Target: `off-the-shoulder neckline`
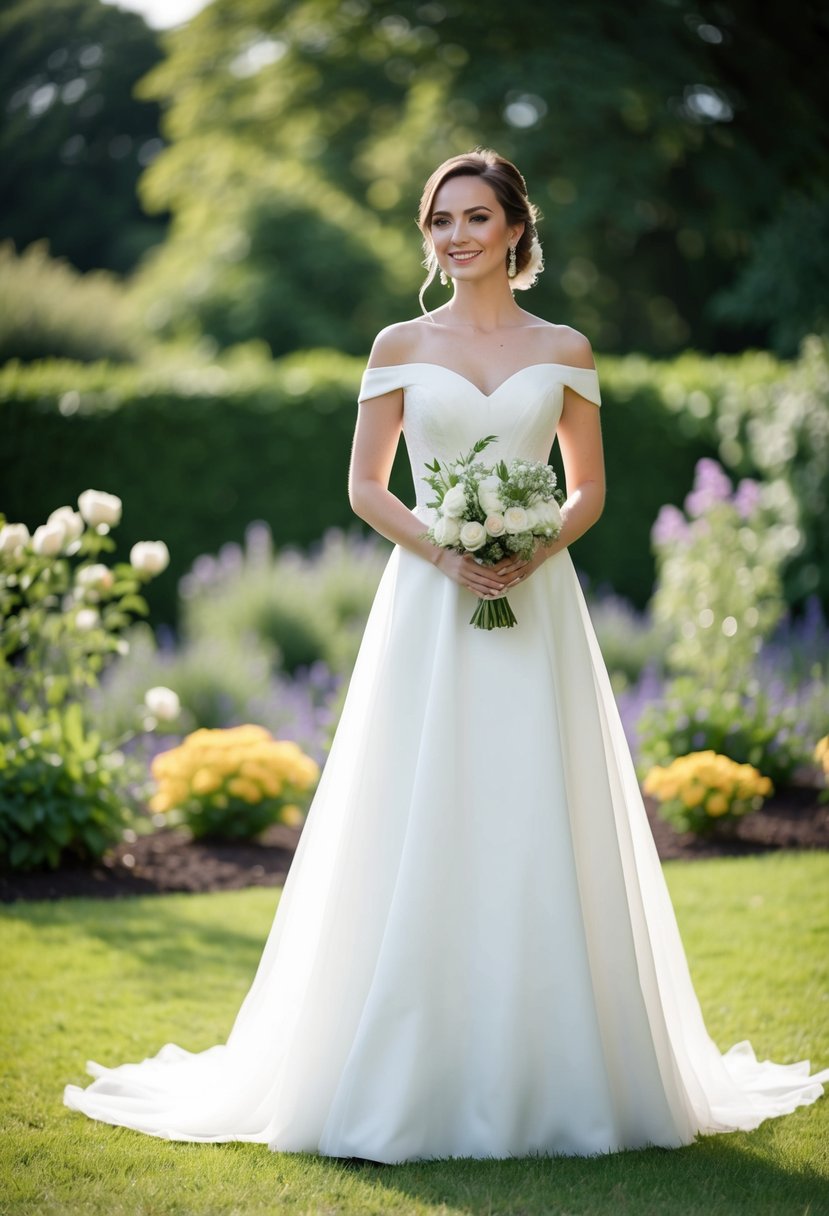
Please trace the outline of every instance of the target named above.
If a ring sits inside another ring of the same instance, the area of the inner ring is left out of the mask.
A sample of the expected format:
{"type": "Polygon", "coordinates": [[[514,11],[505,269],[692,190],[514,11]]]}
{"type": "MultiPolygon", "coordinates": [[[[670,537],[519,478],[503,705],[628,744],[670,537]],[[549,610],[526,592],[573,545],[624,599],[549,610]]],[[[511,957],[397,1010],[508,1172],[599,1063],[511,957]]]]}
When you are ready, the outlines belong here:
{"type": "Polygon", "coordinates": [[[409,367],[433,367],[447,372],[459,378],[469,385],[484,398],[490,398],[517,376],[530,369],[551,367],[564,368],[571,372],[579,372],[597,375],[597,368],[585,368],[562,363],[550,362],[542,362],[524,365],[506,378],[490,393],[486,393],[461,372],[443,365],[426,361],[411,361],[405,363],[367,368],[365,373],[372,372],[394,371],[409,367]]]}

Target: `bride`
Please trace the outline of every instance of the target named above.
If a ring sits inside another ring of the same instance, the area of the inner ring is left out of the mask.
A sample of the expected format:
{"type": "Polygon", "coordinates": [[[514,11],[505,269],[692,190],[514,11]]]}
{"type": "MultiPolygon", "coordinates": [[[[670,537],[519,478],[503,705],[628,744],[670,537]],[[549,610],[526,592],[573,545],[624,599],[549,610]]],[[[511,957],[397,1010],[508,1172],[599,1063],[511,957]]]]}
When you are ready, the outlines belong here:
{"type": "Polygon", "coordinates": [[[91,1086],[66,1086],[65,1103],[95,1119],[176,1140],[264,1142],[273,1150],[396,1162],[429,1158],[576,1155],[691,1143],[697,1135],[750,1129],[820,1097],[829,1069],[809,1076],[809,1062],[758,1061],[748,1040],[721,1053],[706,1031],[607,674],[568,550],[601,516],[605,493],[598,380],[588,339],[565,325],[548,323],[519,307],[513,292],[531,285],[542,266],[535,212],[516,166],[490,151],[480,150],[443,163],[425,185],[419,217],[431,280],[438,271],[453,290],[447,304],[378,335],[361,386],[349,481],[353,510],[394,545],[372,607],[339,725],[255,976],[226,1042],[196,1053],[169,1042],[154,1057],[109,1067],[90,1060],[91,1086]],[[491,569],[423,539],[432,514],[424,474],[428,462],[453,458],[490,433],[497,436],[486,457],[546,460],[557,438],[568,489],[560,537],[525,561],[510,557],[491,569]],[[519,623],[487,633],[468,624],[476,601],[508,593],[519,623]],[[410,508],[388,491],[388,478],[401,431],[411,463],[417,502],[410,508]]]}

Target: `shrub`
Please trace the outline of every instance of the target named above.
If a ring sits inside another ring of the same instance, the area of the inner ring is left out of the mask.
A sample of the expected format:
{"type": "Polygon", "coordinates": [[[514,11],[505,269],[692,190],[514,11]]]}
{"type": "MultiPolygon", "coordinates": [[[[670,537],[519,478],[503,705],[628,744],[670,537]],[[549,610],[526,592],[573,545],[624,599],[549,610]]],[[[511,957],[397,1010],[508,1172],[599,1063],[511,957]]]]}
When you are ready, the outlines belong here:
{"type": "Polygon", "coordinates": [[[747,672],[764,639],[782,617],[785,609],[780,570],[799,537],[789,520],[780,521],[763,487],[745,478],[735,490],[719,464],[705,458],[698,462],[693,488],[685,500],[685,515],[675,507],[663,506],[651,532],[656,556],[657,579],[651,604],[654,621],[665,629],[668,639],[666,657],[671,670],[692,673],[705,683],[733,687],[747,672]]]}
{"type": "Polygon", "coordinates": [[[131,552],[132,563],[109,567],[98,558],[116,547],[108,531],[120,521],[122,503],[116,496],[88,489],[78,499],[80,511],[61,506],[30,536],[24,524],[6,523],[0,529],[0,859],[10,867],[57,866],[64,854],[86,859],[98,857],[119,835],[129,808],[128,765],[111,737],[92,727],[86,705],[86,693],[95,687],[107,661],[127,647],[121,634],[134,615],[148,610],[137,588],[168,560],[164,542],[140,542],[131,552]]]}
{"type": "Polygon", "coordinates": [[[799,768],[809,761],[810,736],[800,733],[798,706],[792,703],[779,704],[755,678],[733,689],[703,686],[693,677],[683,676],[668,682],[662,699],[647,706],[638,722],[640,776],[656,764],[664,764],[695,750],[713,750],[737,762],[756,765],[778,785],[789,783],[799,768]]]}
{"type": "Polygon", "coordinates": [[[739,764],[711,749],[679,756],[666,767],[653,767],[644,780],[644,792],[653,795],[660,803],[660,815],[680,830],[703,834],[730,828],[749,811],[759,809],[765,797],[772,792],[772,782],[749,764],[739,764]]]}
{"type": "Polygon", "coordinates": [[[272,535],[266,523],[258,522],[247,527],[245,550],[234,544],[224,545],[217,558],[201,555],[179,585],[183,601],[183,632],[187,640],[218,643],[230,637],[247,637],[269,649],[274,666],[291,674],[320,662],[340,672],[351,667],[388,552],[386,543],[331,529],[306,557],[291,547],[275,553],[272,535]]]}
{"type": "Polygon", "coordinates": [[[178,812],[194,836],[225,839],[252,838],[279,820],[293,824],[301,823],[302,813],[298,804],[309,795],[319,776],[318,765],[293,742],[276,740],[263,727],[246,724],[229,730],[200,730],[188,735],[180,746],[157,755],[152,762],[152,772],[159,788],[150,800],[150,809],[156,813],[178,812]]]}
{"type": "Polygon", "coordinates": [[[69,857],[82,861],[98,858],[119,838],[136,806],[129,801],[124,789],[129,766],[121,750],[106,750],[101,736],[87,727],[78,702],[61,709],[53,708],[44,716],[15,712],[10,716],[15,733],[10,733],[7,722],[0,738],[0,860],[10,868],[25,870],[45,866],[55,868],[69,857]]]}
{"type": "Polygon", "coordinates": [[[105,271],[92,271],[83,275],[62,259],[50,259],[47,241],[38,241],[18,255],[11,241],[5,241],[0,246],[0,274],[4,289],[0,296],[0,363],[16,358],[26,362],[52,357],[77,360],[83,362],[106,359],[116,362],[134,360],[141,351],[121,284],[113,274],[105,271]]]}

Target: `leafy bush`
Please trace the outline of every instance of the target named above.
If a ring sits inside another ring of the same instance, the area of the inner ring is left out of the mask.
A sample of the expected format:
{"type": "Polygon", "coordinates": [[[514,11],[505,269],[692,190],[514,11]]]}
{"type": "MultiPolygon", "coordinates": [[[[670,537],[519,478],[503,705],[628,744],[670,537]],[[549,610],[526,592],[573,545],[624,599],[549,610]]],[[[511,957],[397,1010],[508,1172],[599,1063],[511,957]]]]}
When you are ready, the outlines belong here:
{"type": "Polygon", "coordinates": [[[693,489],[685,499],[685,515],[675,507],[663,506],[651,533],[656,554],[657,580],[651,604],[654,621],[663,627],[668,638],[667,661],[674,671],[694,673],[704,683],[733,687],[747,672],[762,643],[785,612],[780,571],[799,537],[789,520],[780,520],[769,497],[767,488],[745,478],[736,490],[717,462],[705,459],[698,462],[693,489]]]}
{"type": "Polygon", "coordinates": [[[152,763],[152,773],[159,785],[149,804],[154,813],[178,812],[195,838],[246,839],[254,837],[271,824],[281,820],[295,825],[303,819],[298,804],[309,796],[319,776],[319,766],[294,743],[273,739],[265,729],[257,725],[245,724],[229,730],[200,730],[189,735],[180,746],[157,755],[152,763]]]}
{"type": "Polygon", "coordinates": [[[668,682],[662,699],[647,706],[638,722],[640,777],[654,765],[666,764],[693,751],[712,750],[740,763],[748,763],[757,767],[778,786],[790,782],[797,770],[808,763],[813,738],[800,733],[798,705],[790,703],[779,704],[754,678],[733,689],[703,686],[695,677],[683,676],[668,682]]]}
{"type": "MultiPolygon", "coordinates": [[[[152,621],[176,624],[177,581],[201,554],[238,540],[251,519],[267,520],[279,546],[313,544],[328,527],[355,524],[347,497],[347,470],[356,411],[356,392],[364,361],[329,351],[306,351],[272,363],[250,343],[212,363],[206,355],[163,352],[144,367],[50,361],[26,367],[14,362],[0,370],[0,406],[5,442],[0,448],[0,475],[10,512],[32,523],[69,495],[78,478],[95,479],[102,450],[129,515],[168,540],[174,561],[154,587],[152,621]]],[[[662,503],[679,503],[690,485],[698,458],[716,456],[736,475],[771,479],[780,498],[778,515],[790,515],[801,536],[784,576],[787,600],[798,603],[815,591],[829,604],[829,535],[822,523],[829,483],[829,360],[825,343],[807,342],[800,359],[789,366],[762,352],[713,358],[690,353],[664,363],[637,357],[599,359],[608,488],[607,505],[601,521],[573,546],[574,561],[597,584],[608,585],[642,608],[655,580],[648,539],[652,523],[662,503]]],[[[406,502],[413,501],[411,472],[401,449],[392,474],[392,490],[406,502]]],[[[556,447],[552,464],[562,473],[556,447]]],[[[131,544],[128,524],[121,536],[131,544]]]]}
{"type": "Polygon", "coordinates": [[[99,856],[120,835],[129,799],[125,758],[115,745],[112,734],[94,730],[86,708],[86,693],[95,687],[104,664],[127,646],[121,634],[134,615],[148,609],[137,588],[168,560],[164,542],[139,542],[131,552],[131,563],[109,567],[98,558],[116,547],[108,531],[120,521],[122,504],[116,496],[89,489],[79,496],[80,512],[62,506],[30,536],[24,524],[3,523],[0,532],[0,862],[18,868],[59,864],[64,853],[87,859],[99,856]]]}
{"type": "Polygon", "coordinates": [[[217,642],[230,637],[248,637],[265,646],[273,656],[273,665],[291,674],[319,662],[338,671],[350,670],[388,552],[387,543],[329,529],[321,542],[306,556],[291,547],[274,554],[273,537],[267,525],[259,522],[247,527],[245,550],[234,544],[224,545],[217,559],[202,554],[180,584],[183,601],[183,633],[189,641],[217,642]]]}
{"type": "Polygon", "coordinates": [[[731,828],[746,813],[759,808],[772,789],[771,781],[750,764],[740,764],[712,750],[682,755],[665,767],[653,767],[644,780],[644,792],[656,797],[660,805],[660,814],[679,830],[707,834],[731,828]]]}
{"type": "Polygon", "coordinates": [[[0,274],[4,289],[0,296],[0,363],[15,358],[27,362],[51,357],[78,360],[82,362],[107,359],[117,362],[133,360],[141,354],[141,348],[124,295],[124,289],[114,275],[103,270],[82,274],[62,259],[50,259],[47,241],[38,241],[18,255],[11,241],[0,243],[0,274]]]}
{"type": "Polygon", "coordinates": [[[818,606],[795,644],[796,632],[785,616],[780,571],[796,543],[797,531],[786,517],[780,518],[774,487],[744,479],[735,491],[721,468],[710,460],[699,461],[694,487],[685,500],[685,514],[674,507],[663,507],[652,530],[657,559],[657,582],[652,600],[653,614],[667,635],[666,665],[674,675],[658,701],[647,707],[638,722],[640,772],[704,748],[758,768],[778,785],[791,780],[809,761],[820,704],[825,705],[826,654],[829,637],[818,606]],[[772,641],[772,629],[778,624],[778,640],[772,641]]]}
{"type": "Polygon", "coordinates": [[[43,866],[55,868],[68,857],[83,861],[98,858],[118,839],[135,808],[124,791],[129,767],[123,753],[116,749],[106,750],[101,735],[89,729],[77,701],[60,709],[53,707],[44,715],[15,712],[10,717],[15,733],[9,732],[7,721],[0,737],[0,862],[13,869],[26,870],[43,866]]]}

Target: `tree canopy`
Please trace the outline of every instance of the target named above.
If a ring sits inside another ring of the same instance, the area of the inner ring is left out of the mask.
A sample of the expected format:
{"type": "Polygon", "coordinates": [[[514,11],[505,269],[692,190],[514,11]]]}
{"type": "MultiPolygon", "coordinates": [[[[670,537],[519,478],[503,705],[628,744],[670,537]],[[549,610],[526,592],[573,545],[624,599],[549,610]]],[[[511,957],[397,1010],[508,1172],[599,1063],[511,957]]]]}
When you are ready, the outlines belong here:
{"type": "Polygon", "coordinates": [[[139,16],[92,0],[12,0],[0,9],[0,100],[4,119],[0,133],[0,155],[4,170],[0,187],[0,236],[12,239],[20,252],[37,240],[47,239],[53,256],[67,258],[78,269],[106,268],[124,274],[164,234],[167,216],[149,217],[139,206],[135,187],[140,174],[161,148],[158,104],[133,97],[134,84],[162,57],[157,38],[139,16]]]}
{"type": "Polygon", "coordinates": [[[525,304],[546,316],[576,324],[604,350],[727,349],[770,342],[789,355],[804,332],[825,325],[829,282],[826,248],[829,160],[826,54],[827,26],[822,5],[805,0],[786,6],[743,0],[631,0],[560,0],[555,5],[458,0],[387,3],[382,0],[215,0],[195,20],[166,36],[167,56],[140,84],[140,95],[162,103],[167,146],[141,179],[141,196],[147,208],[174,214],[170,240],[151,257],[144,278],[151,321],[163,332],[207,331],[221,344],[263,337],[275,352],[324,342],[362,351],[381,323],[410,314],[421,271],[418,234],[411,224],[423,180],[442,158],[482,143],[516,160],[545,218],[541,230],[548,268],[525,304]]]}

